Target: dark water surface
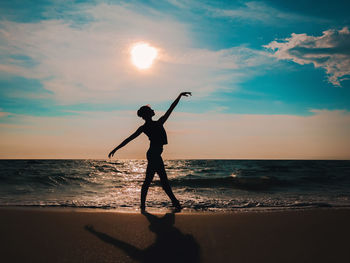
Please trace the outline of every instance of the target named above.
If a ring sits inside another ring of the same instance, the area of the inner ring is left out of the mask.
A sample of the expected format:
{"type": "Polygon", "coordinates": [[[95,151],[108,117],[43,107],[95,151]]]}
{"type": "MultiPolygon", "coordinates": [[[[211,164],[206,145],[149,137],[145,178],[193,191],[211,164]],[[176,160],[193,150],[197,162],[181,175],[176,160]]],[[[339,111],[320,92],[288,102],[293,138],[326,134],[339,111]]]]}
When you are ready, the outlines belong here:
{"type": "MultiPolygon", "coordinates": [[[[193,210],[225,211],[239,209],[293,209],[303,207],[350,207],[350,161],[278,160],[169,160],[165,162],[170,182],[175,194],[186,209],[193,210]]],[[[94,160],[0,160],[0,206],[42,206],[81,207],[115,209],[138,209],[140,201],[140,191],[147,164],[145,160],[120,160],[116,161],[94,160]]],[[[163,210],[171,204],[159,185],[159,180],[156,175],[154,182],[149,191],[147,206],[154,209],[163,210]]]]}

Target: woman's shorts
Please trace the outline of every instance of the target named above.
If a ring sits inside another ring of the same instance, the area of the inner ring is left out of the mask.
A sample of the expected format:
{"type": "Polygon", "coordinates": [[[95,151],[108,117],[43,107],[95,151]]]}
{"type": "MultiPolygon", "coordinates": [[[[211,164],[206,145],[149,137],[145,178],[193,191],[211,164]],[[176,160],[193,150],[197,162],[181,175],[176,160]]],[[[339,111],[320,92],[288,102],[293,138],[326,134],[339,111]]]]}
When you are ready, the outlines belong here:
{"type": "Polygon", "coordinates": [[[160,158],[161,160],[161,155],[163,151],[163,147],[150,147],[148,151],[147,152],[146,157],[147,155],[147,160],[150,162],[155,161],[159,161],[160,158]]]}

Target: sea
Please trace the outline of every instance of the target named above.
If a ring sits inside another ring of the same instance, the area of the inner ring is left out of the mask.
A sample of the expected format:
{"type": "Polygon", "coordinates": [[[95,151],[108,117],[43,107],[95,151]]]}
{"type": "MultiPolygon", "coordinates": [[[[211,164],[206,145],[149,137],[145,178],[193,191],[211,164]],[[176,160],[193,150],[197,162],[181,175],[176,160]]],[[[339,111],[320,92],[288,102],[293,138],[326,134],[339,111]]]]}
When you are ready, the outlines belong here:
{"type": "MultiPolygon", "coordinates": [[[[281,210],[319,208],[350,208],[350,161],[334,160],[164,160],[170,184],[176,196],[180,201],[185,211],[206,211],[221,212],[243,210],[281,210]]],[[[138,211],[140,204],[140,191],[144,178],[147,164],[147,160],[90,160],[0,160],[0,207],[63,207],[107,209],[123,211],[138,211]]],[[[167,211],[172,204],[160,186],[158,175],[156,175],[147,195],[147,208],[156,211],[167,211]]]]}

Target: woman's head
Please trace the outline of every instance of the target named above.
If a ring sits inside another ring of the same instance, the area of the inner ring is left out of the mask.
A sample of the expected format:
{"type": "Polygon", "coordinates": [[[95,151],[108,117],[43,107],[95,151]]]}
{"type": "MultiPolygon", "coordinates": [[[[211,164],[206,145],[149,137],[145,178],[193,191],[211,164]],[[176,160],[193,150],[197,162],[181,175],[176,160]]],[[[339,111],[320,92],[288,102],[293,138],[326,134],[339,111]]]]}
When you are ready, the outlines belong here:
{"type": "Polygon", "coordinates": [[[137,115],[142,118],[146,120],[147,119],[148,119],[152,118],[155,114],[153,110],[149,105],[147,105],[140,107],[141,108],[137,111],[137,115]]]}

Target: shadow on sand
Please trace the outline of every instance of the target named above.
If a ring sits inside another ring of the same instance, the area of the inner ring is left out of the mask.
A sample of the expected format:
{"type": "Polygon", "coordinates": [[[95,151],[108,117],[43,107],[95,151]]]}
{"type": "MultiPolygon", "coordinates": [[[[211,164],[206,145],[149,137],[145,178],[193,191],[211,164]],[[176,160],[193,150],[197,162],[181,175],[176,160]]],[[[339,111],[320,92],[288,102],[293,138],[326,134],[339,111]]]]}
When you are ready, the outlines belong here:
{"type": "Polygon", "coordinates": [[[149,229],[156,234],[156,238],[155,242],[144,250],[138,248],[130,244],[116,238],[112,237],[107,234],[96,231],[92,226],[85,226],[85,229],[103,241],[113,245],[123,251],[132,258],[140,262],[188,262],[195,263],[200,262],[199,249],[200,249],[198,244],[192,235],[180,233],[182,232],[174,226],[175,220],[175,215],[172,213],[167,213],[161,218],[146,212],[142,213],[147,219],[150,222],[149,229]]]}

